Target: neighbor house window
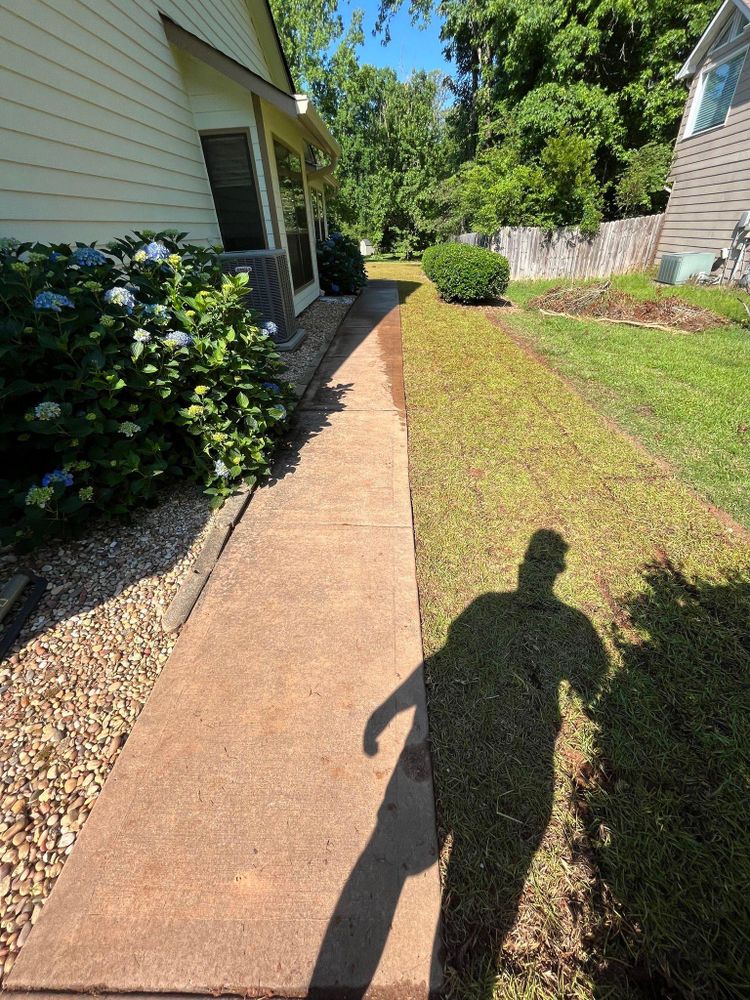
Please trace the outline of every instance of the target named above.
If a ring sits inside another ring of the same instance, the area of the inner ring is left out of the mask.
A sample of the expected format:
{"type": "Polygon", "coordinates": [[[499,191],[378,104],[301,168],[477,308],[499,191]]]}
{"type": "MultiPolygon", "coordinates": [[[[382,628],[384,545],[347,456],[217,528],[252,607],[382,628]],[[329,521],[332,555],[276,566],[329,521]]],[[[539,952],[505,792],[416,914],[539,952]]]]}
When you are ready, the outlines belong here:
{"type": "Polygon", "coordinates": [[[735,40],[748,26],[748,19],[740,10],[736,10],[730,16],[727,21],[724,28],[711,46],[711,51],[715,50],[728,43],[735,40]]]}
{"type": "Polygon", "coordinates": [[[281,205],[293,284],[295,290],[314,280],[301,158],[278,141],[274,141],[274,150],[280,190],[281,205]]]}
{"type": "Polygon", "coordinates": [[[724,124],[726,120],[746,55],[745,49],[725,61],[707,71],[700,80],[695,98],[695,105],[691,116],[687,134],[691,136],[724,124]]]}
{"type": "Polygon", "coordinates": [[[261,249],[266,248],[266,239],[247,136],[242,133],[201,135],[201,141],[214,203],[225,251],[235,251],[261,249]]]}

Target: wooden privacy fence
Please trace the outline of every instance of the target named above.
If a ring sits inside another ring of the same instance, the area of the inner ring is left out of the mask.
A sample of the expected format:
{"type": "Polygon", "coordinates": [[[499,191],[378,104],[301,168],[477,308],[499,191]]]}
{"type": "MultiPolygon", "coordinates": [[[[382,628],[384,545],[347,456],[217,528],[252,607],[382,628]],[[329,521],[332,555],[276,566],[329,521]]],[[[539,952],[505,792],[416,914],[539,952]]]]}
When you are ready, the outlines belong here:
{"type": "Polygon", "coordinates": [[[525,278],[560,277],[580,278],[601,277],[645,269],[652,264],[662,220],[664,216],[660,214],[603,223],[595,236],[585,236],[576,228],[562,228],[550,231],[539,227],[506,227],[489,236],[476,233],[463,234],[458,237],[459,241],[488,248],[507,257],[510,265],[511,276],[516,279],[525,278]]]}

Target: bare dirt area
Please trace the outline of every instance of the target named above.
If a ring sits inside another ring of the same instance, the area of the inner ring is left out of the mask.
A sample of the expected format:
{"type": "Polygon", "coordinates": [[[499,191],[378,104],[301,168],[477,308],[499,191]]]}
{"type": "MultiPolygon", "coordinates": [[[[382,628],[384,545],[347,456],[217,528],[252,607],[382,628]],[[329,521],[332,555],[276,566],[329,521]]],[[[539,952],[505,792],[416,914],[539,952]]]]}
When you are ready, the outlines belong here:
{"type": "Polygon", "coordinates": [[[658,327],[665,327],[695,333],[729,324],[727,318],[704,308],[688,303],[679,297],[656,289],[652,299],[640,299],[612,288],[609,283],[598,286],[566,286],[553,288],[530,301],[530,306],[535,309],[572,316],[578,316],[658,327]]]}

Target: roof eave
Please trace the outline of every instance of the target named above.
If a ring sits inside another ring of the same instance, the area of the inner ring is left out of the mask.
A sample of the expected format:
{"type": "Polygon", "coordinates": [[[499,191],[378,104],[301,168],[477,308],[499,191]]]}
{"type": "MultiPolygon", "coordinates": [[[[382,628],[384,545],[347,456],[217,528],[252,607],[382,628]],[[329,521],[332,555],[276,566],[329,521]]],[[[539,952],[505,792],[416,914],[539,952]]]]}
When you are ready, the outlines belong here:
{"type": "Polygon", "coordinates": [[[724,0],[721,6],[684,64],[675,76],[675,80],[683,80],[692,77],[709,49],[717,31],[723,19],[727,7],[734,6],[741,10],[744,14],[750,18],[750,2],[746,0],[724,0]]]}

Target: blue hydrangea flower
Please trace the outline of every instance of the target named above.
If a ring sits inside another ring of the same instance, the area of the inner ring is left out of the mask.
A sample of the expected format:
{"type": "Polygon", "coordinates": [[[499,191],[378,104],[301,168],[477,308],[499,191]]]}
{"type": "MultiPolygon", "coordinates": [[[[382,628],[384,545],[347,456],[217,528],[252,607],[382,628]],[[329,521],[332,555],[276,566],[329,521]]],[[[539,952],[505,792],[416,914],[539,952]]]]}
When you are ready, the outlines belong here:
{"type": "Polygon", "coordinates": [[[331,290],[334,294],[338,294],[340,290],[340,286],[339,285],[335,283],[331,283],[331,290]]]}
{"type": "Polygon", "coordinates": [[[225,463],[221,460],[217,460],[214,465],[215,474],[222,478],[227,478],[229,475],[229,470],[225,463]]]}
{"type": "Polygon", "coordinates": [[[268,321],[263,324],[262,329],[270,336],[272,337],[278,333],[278,328],[276,324],[272,321],[268,321]]]}
{"type": "Polygon", "coordinates": [[[56,313],[60,313],[63,307],[68,308],[74,308],[74,304],[71,299],[64,295],[49,291],[44,291],[37,294],[34,300],[34,308],[39,311],[48,310],[56,313]]]}
{"type": "Polygon", "coordinates": [[[152,262],[162,261],[168,259],[170,252],[161,241],[151,241],[142,249],[145,255],[145,259],[152,262]]]}
{"type": "Polygon", "coordinates": [[[48,487],[53,485],[56,483],[62,483],[66,488],[73,484],[74,478],[72,474],[60,469],[55,469],[53,472],[45,474],[42,479],[42,487],[48,487]]]}
{"type": "Polygon", "coordinates": [[[186,347],[193,343],[193,339],[190,335],[183,331],[170,331],[164,339],[164,343],[171,347],[186,347]]]}
{"type": "Polygon", "coordinates": [[[108,259],[102,252],[95,248],[91,247],[82,247],[73,251],[70,259],[72,263],[82,267],[89,267],[100,266],[108,263],[108,259]]]}
{"type": "Polygon", "coordinates": [[[143,314],[152,319],[155,323],[162,324],[166,323],[169,319],[169,312],[166,306],[160,303],[148,304],[143,307],[143,314]]]}
{"type": "Polygon", "coordinates": [[[268,381],[262,383],[262,387],[276,394],[280,393],[280,388],[278,384],[273,382],[268,381]]]}
{"type": "Polygon", "coordinates": [[[125,288],[119,287],[114,287],[104,292],[104,299],[105,303],[117,306],[125,310],[129,315],[137,303],[135,297],[131,291],[125,288]]]}
{"type": "Polygon", "coordinates": [[[36,419],[42,421],[50,421],[58,419],[62,414],[61,406],[57,402],[49,401],[43,401],[35,406],[33,412],[36,419]]]}
{"type": "Polygon", "coordinates": [[[139,328],[135,330],[133,336],[133,340],[138,343],[148,343],[151,339],[151,334],[145,328],[139,328]]]}

